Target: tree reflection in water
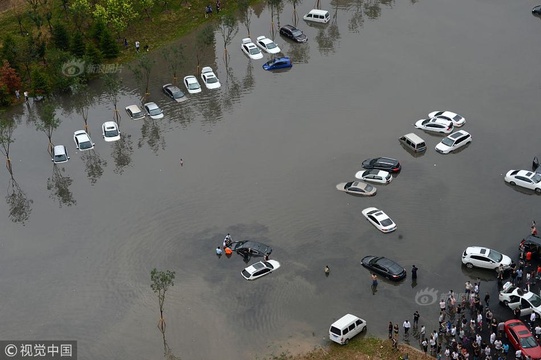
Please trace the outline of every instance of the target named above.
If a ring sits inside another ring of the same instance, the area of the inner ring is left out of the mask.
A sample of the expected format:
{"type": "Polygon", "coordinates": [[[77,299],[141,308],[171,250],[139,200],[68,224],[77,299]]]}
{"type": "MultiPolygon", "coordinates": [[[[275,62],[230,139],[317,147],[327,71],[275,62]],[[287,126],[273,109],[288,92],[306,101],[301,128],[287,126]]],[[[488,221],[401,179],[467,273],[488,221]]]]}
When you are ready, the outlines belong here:
{"type": "Polygon", "coordinates": [[[10,173],[10,180],[8,186],[6,198],[6,202],[9,208],[9,216],[12,221],[16,223],[20,223],[24,225],[29,218],[30,214],[32,210],[31,206],[33,202],[33,200],[27,198],[26,194],[21,188],[15,179],[12,170],[10,173]]]}
{"type": "Polygon", "coordinates": [[[104,171],[103,167],[107,165],[107,162],[99,157],[99,155],[93,150],[84,151],[81,156],[81,158],[85,164],[85,169],[92,186],[96,183],[98,178],[102,176],[104,171]]]}
{"type": "Polygon", "coordinates": [[[113,151],[111,155],[115,163],[114,173],[118,174],[122,174],[124,172],[124,168],[130,165],[132,161],[131,156],[133,152],[133,143],[131,139],[131,135],[129,133],[128,135],[124,134],[118,141],[114,142],[113,147],[113,151]]]}
{"type": "Polygon", "coordinates": [[[143,124],[141,128],[141,137],[138,142],[138,148],[141,148],[145,142],[146,142],[152,151],[157,154],[160,148],[163,150],[165,149],[165,140],[163,136],[163,130],[159,127],[162,122],[158,122],[148,117],[144,117],[143,124]]]}
{"type": "Polygon", "coordinates": [[[59,201],[59,208],[63,205],[71,206],[76,204],[76,200],[73,198],[73,194],[69,188],[73,181],[69,176],[65,176],[62,174],[65,170],[65,168],[55,164],[53,164],[53,172],[51,177],[47,181],[47,189],[51,191],[50,197],[59,201]]]}

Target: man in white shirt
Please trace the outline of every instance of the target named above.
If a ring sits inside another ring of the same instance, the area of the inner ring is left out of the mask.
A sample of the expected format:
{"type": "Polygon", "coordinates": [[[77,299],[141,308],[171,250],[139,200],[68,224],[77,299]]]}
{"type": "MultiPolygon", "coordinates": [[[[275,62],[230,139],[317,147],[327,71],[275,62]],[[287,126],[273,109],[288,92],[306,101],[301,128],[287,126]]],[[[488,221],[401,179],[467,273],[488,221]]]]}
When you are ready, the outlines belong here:
{"type": "Polygon", "coordinates": [[[404,335],[407,336],[409,332],[409,330],[411,326],[410,322],[407,320],[405,320],[403,324],[404,331],[404,335]]]}

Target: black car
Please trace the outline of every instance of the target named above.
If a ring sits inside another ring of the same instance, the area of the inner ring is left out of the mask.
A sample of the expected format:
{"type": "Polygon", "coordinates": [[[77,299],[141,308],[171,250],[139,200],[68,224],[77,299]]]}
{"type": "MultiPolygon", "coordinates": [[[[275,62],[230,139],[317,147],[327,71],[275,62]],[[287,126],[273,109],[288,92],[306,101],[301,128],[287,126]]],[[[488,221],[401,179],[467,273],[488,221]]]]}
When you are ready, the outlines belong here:
{"type": "Polygon", "coordinates": [[[286,25],[280,28],[280,34],[294,41],[299,43],[303,43],[307,41],[307,37],[302,31],[291,25],[286,25]]]}
{"type": "Polygon", "coordinates": [[[541,5],[539,5],[535,6],[532,10],[532,14],[537,15],[541,15],[541,5]]]}
{"type": "Polygon", "coordinates": [[[401,170],[401,166],[398,160],[392,158],[384,157],[380,157],[376,158],[363,160],[362,167],[366,169],[377,169],[384,170],[390,172],[398,172],[401,170]]]}
{"type": "Polygon", "coordinates": [[[367,256],[361,259],[361,264],[372,272],[376,273],[387,279],[394,281],[400,281],[406,277],[406,272],[405,268],[393,261],[384,257],[367,256]]]}
{"type": "Polygon", "coordinates": [[[253,241],[247,240],[241,241],[233,242],[230,247],[232,251],[236,251],[240,255],[248,257],[249,256],[259,256],[270,255],[272,252],[272,248],[264,244],[253,241]]]}

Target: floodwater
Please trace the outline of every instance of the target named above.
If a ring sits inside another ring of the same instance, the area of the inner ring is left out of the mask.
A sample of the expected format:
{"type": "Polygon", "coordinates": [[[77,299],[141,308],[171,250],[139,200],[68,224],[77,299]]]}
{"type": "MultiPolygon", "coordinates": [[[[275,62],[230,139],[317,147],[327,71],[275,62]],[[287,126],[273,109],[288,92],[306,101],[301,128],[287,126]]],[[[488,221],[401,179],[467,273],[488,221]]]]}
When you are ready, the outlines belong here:
{"type": "MultiPolygon", "coordinates": [[[[158,53],[150,85],[151,96],[166,112],[164,120],[131,121],[122,110],[122,143],[105,143],[101,138],[101,123],[112,118],[112,106],[98,83],[90,89],[89,127],[96,151],[76,152],[71,134],[84,126],[75,96],[63,99],[56,114],[63,121],[52,137],[55,144],[66,144],[72,160],[57,168],[50,163],[45,134],[35,130],[32,118],[38,116],[41,104],[31,103],[8,113],[19,121],[11,148],[13,178],[3,169],[0,182],[10,200],[20,205],[11,216],[7,200],[0,205],[2,233],[0,254],[2,339],[78,339],[80,359],[160,359],[165,347],[157,327],[159,301],[150,288],[150,272],[154,267],[176,271],[175,286],[168,291],[165,299],[166,339],[171,352],[185,359],[255,359],[286,351],[295,352],[326,344],[328,325],[347,312],[366,318],[371,335],[385,335],[388,321],[401,323],[418,309],[429,330],[436,323],[438,305],[420,306],[414,300],[421,290],[438,296],[450,289],[461,291],[465,280],[483,278],[482,287],[497,297],[492,273],[463,271],[459,256],[467,245],[488,245],[512,256],[533,219],[541,220],[540,196],[506,186],[502,176],[508,169],[529,168],[533,156],[540,156],[538,110],[541,48],[538,44],[541,21],[529,13],[534,2],[443,0],[321,3],[332,12],[332,23],[325,26],[298,25],[310,38],[306,45],[292,44],[277,36],[280,47],[296,62],[290,71],[272,74],[261,70],[262,61],[249,61],[238,49],[246,31],[242,24],[230,47],[229,76],[222,58],[223,42],[217,33],[215,55],[207,58],[223,84],[221,89],[192,96],[189,103],[175,104],[161,94],[161,85],[172,79],[158,53]],[[457,154],[439,155],[433,149],[441,137],[414,130],[412,124],[432,110],[453,110],[465,116],[474,142],[457,154]],[[213,252],[229,231],[235,240],[252,239],[274,247],[272,257],[283,264],[278,271],[253,283],[239,276],[245,264],[240,256],[217,259],[213,252]],[[379,186],[375,198],[357,198],[335,191],[336,183],[351,180],[365,158],[384,155],[399,158],[404,169],[389,186],[379,186]],[[409,269],[413,263],[420,269],[418,284],[413,288],[409,279],[398,285],[381,281],[376,294],[371,294],[369,273],[359,265],[360,258],[369,254],[386,255],[409,269]],[[363,207],[379,206],[395,220],[399,230],[389,235],[381,234],[361,217],[363,207]],[[427,154],[414,158],[398,144],[398,136],[414,131],[428,142],[427,154]],[[325,264],[332,270],[328,278],[322,273],[325,264]]],[[[126,67],[119,108],[138,102],[140,90],[126,67]]],[[[252,38],[270,31],[270,11],[259,7],[251,20],[252,38]]],[[[280,12],[280,24],[290,22],[292,9],[288,3],[280,12]]],[[[297,9],[302,17],[314,4],[305,2],[297,9]]],[[[182,75],[195,71],[195,62],[188,60],[182,75]]],[[[194,57],[190,42],[185,53],[189,60],[194,57]]]]}

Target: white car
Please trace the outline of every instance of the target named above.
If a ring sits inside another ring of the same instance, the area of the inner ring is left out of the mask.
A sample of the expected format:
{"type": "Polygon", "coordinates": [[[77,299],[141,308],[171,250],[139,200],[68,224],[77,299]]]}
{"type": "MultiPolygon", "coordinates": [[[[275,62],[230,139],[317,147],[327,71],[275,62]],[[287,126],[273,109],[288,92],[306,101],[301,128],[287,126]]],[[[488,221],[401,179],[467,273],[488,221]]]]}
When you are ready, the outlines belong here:
{"type": "Polygon", "coordinates": [[[448,134],[452,132],[454,128],[452,120],[448,120],[437,118],[429,118],[427,119],[422,119],[417,121],[414,125],[417,128],[427,131],[442,133],[448,134]]]}
{"type": "Polygon", "coordinates": [[[499,294],[499,301],[513,310],[520,307],[521,312],[521,316],[530,315],[533,311],[539,316],[541,316],[541,298],[536,294],[529,291],[524,291],[519,287],[513,286],[511,282],[508,282],[504,284],[502,289],[499,294]]]}
{"type": "Polygon", "coordinates": [[[144,119],[145,117],[145,115],[143,111],[136,105],[130,105],[125,108],[126,111],[132,120],[137,120],[144,119]]]}
{"type": "Polygon", "coordinates": [[[214,73],[211,67],[203,67],[202,70],[201,74],[201,78],[207,89],[216,89],[221,87],[220,81],[219,80],[214,73]]]}
{"type": "Polygon", "coordinates": [[[363,170],[359,171],[355,174],[355,178],[366,181],[387,184],[391,182],[393,178],[389,172],[381,170],[375,169],[368,170],[363,170]]]}
{"type": "Polygon", "coordinates": [[[85,130],[79,130],[75,132],[73,137],[77,149],[81,150],[79,151],[84,151],[93,149],[95,144],[92,141],[90,137],[85,130]]]}
{"type": "Polygon", "coordinates": [[[515,185],[529,189],[534,191],[539,194],[541,194],[541,173],[527,170],[510,170],[505,174],[504,180],[511,185],[515,186],[515,185]]]}
{"type": "Polygon", "coordinates": [[[104,141],[109,142],[120,140],[120,132],[117,123],[113,121],[109,121],[102,124],[102,134],[104,141]]]}
{"type": "Polygon", "coordinates": [[[280,263],[275,260],[269,260],[265,261],[260,261],[249,266],[242,270],[241,275],[247,280],[254,280],[259,278],[272,272],[280,267],[280,263]]]}
{"type": "Polygon", "coordinates": [[[258,59],[262,59],[263,55],[258,47],[254,44],[250,38],[243,38],[241,44],[241,50],[251,59],[257,60],[258,59]]]}
{"type": "Polygon", "coordinates": [[[200,93],[202,91],[199,83],[196,77],[192,75],[189,75],[184,77],[184,83],[188,92],[192,94],[200,93]]]}
{"type": "Polygon", "coordinates": [[[144,104],[144,108],[147,114],[151,118],[156,120],[164,117],[163,111],[159,108],[157,104],[153,102],[149,102],[144,104]]]}
{"type": "Polygon", "coordinates": [[[453,112],[447,111],[434,111],[430,113],[427,115],[431,118],[436,118],[434,117],[441,118],[446,120],[450,120],[452,121],[454,126],[456,127],[460,127],[464,125],[466,121],[464,117],[453,112]]]}
{"type": "Polygon", "coordinates": [[[446,154],[458,149],[463,146],[464,146],[472,141],[471,135],[467,132],[463,130],[458,131],[453,133],[441,140],[441,142],[436,145],[435,150],[440,153],[446,154]]]}
{"type": "Polygon", "coordinates": [[[377,229],[384,233],[389,233],[396,230],[397,226],[390,217],[386,215],[383,211],[375,207],[370,207],[363,210],[362,213],[368,221],[372,223],[377,229]]]}
{"type": "Polygon", "coordinates": [[[63,145],[55,145],[53,149],[53,156],[52,160],[54,164],[57,164],[66,163],[70,158],[67,151],[66,147],[63,145]]]}
{"type": "Polygon", "coordinates": [[[264,36],[258,36],[256,40],[256,45],[261,49],[267,53],[272,54],[276,54],[281,52],[281,50],[277,44],[273,41],[264,36]]]}
{"type": "Polygon", "coordinates": [[[505,269],[508,269],[510,266],[512,261],[510,257],[499,252],[485,247],[477,246],[469,246],[462,254],[462,262],[466,267],[470,268],[476,267],[495,270],[499,269],[500,265],[505,269]]]}

